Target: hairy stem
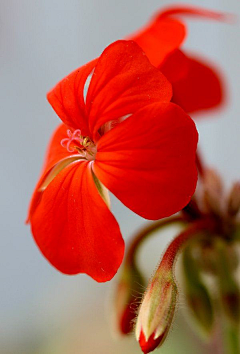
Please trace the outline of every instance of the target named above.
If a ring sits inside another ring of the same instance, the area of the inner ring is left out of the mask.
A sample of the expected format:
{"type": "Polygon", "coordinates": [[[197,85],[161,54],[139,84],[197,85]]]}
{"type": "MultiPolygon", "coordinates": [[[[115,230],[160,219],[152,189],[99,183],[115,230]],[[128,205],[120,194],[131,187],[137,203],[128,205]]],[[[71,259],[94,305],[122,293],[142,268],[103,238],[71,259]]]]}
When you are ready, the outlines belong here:
{"type": "Polygon", "coordinates": [[[173,225],[184,225],[188,222],[188,218],[184,216],[174,216],[176,217],[172,217],[161,220],[147,226],[139,232],[133,237],[126,254],[125,264],[130,264],[134,266],[136,262],[136,258],[137,252],[142,243],[156,232],[173,225]]]}
{"type": "Polygon", "coordinates": [[[161,262],[159,266],[159,267],[166,268],[164,269],[169,270],[173,268],[176,257],[180,250],[185,244],[188,240],[200,233],[201,231],[206,230],[213,230],[216,226],[216,224],[214,220],[210,218],[205,218],[195,222],[191,222],[193,223],[185,230],[178,235],[171,243],[168,247],[164,254],[161,262]]]}

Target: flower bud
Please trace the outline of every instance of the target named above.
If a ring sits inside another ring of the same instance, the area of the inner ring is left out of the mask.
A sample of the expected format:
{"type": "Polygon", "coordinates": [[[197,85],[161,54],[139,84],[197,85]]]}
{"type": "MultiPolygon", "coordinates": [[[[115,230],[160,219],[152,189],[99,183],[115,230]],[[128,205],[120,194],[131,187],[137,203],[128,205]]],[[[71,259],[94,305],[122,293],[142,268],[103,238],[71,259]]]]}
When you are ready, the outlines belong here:
{"type": "Polygon", "coordinates": [[[196,323],[200,328],[205,335],[209,335],[213,328],[214,316],[214,311],[213,306],[209,292],[206,287],[201,276],[200,271],[198,264],[194,258],[192,252],[193,251],[191,245],[184,250],[182,261],[183,260],[184,291],[184,293],[186,298],[187,304],[196,323]]]}
{"type": "Polygon", "coordinates": [[[173,279],[172,273],[160,267],[155,274],[144,296],[139,312],[136,325],[136,337],[144,353],[148,353],[152,351],[164,341],[171,325],[177,300],[177,287],[173,279]]]}
{"type": "Polygon", "coordinates": [[[224,200],[223,195],[223,186],[221,178],[219,176],[214,170],[210,169],[206,169],[204,173],[203,188],[204,189],[203,194],[203,199],[204,207],[208,213],[212,213],[218,215],[222,215],[224,209],[223,204],[224,200]]]}
{"type": "Polygon", "coordinates": [[[139,294],[143,291],[144,283],[143,278],[140,273],[135,266],[125,265],[115,290],[115,312],[114,310],[115,318],[115,322],[118,332],[123,335],[128,334],[133,330],[134,320],[136,317],[137,311],[139,304],[138,300],[139,294]]]}
{"type": "Polygon", "coordinates": [[[240,182],[238,182],[234,184],[230,192],[228,202],[228,214],[233,217],[237,215],[240,210],[240,182]]]}
{"type": "Polygon", "coordinates": [[[229,257],[228,248],[225,241],[219,239],[216,245],[218,253],[218,260],[217,264],[218,268],[218,289],[219,297],[221,301],[223,310],[225,314],[231,322],[239,326],[240,322],[240,292],[239,287],[235,279],[234,273],[231,264],[231,258],[229,257]]]}
{"type": "Polygon", "coordinates": [[[237,285],[233,280],[231,282],[229,279],[229,283],[227,288],[225,287],[221,289],[220,290],[221,299],[226,316],[234,323],[238,325],[240,324],[240,293],[239,289],[237,285]]]}

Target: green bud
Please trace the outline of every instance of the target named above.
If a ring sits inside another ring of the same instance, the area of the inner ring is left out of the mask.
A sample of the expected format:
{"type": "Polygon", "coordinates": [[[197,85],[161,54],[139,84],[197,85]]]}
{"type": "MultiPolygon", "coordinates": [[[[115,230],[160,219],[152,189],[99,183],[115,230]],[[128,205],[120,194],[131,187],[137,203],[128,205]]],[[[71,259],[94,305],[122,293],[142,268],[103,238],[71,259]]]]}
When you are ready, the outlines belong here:
{"type": "Polygon", "coordinates": [[[125,335],[133,331],[134,320],[136,317],[139,304],[138,300],[139,296],[142,292],[144,287],[144,280],[142,276],[136,267],[131,264],[125,264],[125,265],[119,278],[117,285],[115,289],[114,298],[115,327],[116,327],[118,333],[125,335]]]}
{"type": "Polygon", "coordinates": [[[239,213],[240,209],[240,182],[235,182],[237,183],[234,183],[230,192],[229,195],[227,209],[229,215],[233,217],[237,215],[239,213]]]}
{"type": "Polygon", "coordinates": [[[184,250],[182,259],[183,263],[184,288],[184,292],[188,306],[195,321],[205,335],[209,335],[213,329],[214,319],[214,310],[210,294],[207,288],[204,283],[197,263],[192,254],[191,244],[184,250]]]}
{"type": "Polygon", "coordinates": [[[139,312],[136,325],[136,337],[145,354],[153,350],[158,346],[162,344],[168,332],[171,325],[175,309],[177,298],[177,287],[173,279],[171,272],[164,269],[159,268],[150,283],[144,296],[139,312]]]}
{"type": "Polygon", "coordinates": [[[218,287],[219,295],[222,305],[223,310],[228,319],[234,323],[234,324],[239,325],[240,323],[240,292],[239,287],[235,279],[234,271],[233,270],[229,256],[228,249],[226,242],[222,240],[218,240],[217,245],[216,243],[218,254],[218,264],[217,262],[218,270],[218,287]]]}
{"type": "Polygon", "coordinates": [[[203,199],[204,209],[209,213],[217,215],[222,215],[223,211],[223,191],[224,193],[222,180],[216,171],[212,169],[207,169],[204,171],[203,188],[203,199]]]}

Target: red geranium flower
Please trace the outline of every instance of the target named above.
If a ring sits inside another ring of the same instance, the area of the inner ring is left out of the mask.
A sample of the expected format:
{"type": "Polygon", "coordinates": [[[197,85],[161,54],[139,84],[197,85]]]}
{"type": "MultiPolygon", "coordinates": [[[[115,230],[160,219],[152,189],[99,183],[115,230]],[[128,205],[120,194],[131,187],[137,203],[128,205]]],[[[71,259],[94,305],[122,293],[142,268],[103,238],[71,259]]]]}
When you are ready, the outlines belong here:
{"type": "Polygon", "coordinates": [[[159,68],[172,84],[173,88],[173,94],[172,101],[182,107],[186,112],[191,113],[216,107],[223,103],[224,97],[223,85],[221,76],[215,67],[195,56],[186,53],[179,49],[184,41],[187,33],[185,24],[176,19],[180,16],[198,16],[221,21],[228,19],[228,16],[224,14],[199,8],[174,6],[165,9],[157,13],[154,19],[141,31],[129,37],[138,43],[145,52],[152,64],[159,68]]]}
{"type": "Polygon", "coordinates": [[[171,84],[158,69],[151,65],[144,52],[133,41],[118,41],[107,47],[99,58],[76,70],[60,82],[47,96],[50,103],[63,122],[55,131],[49,146],[42,175],[33,195],[29,212],[29,219],[35,240],[43,254],[57,269],[66,274],[86,273],[99,282],[111,280],[123,260],[124,244],[119,227],[108,206],[108,189],[129,208],[143,217],[150,219],[158,219],[172,214],[183,208],[189,201],[194,192],[197,178],[195,163],[195,155],[197,140],[197,134],[194,123],[180,107],[170,102],[172,94],[171,84]],[[89,79],[90,83],[86,95],[84,94],[89,79]]]}

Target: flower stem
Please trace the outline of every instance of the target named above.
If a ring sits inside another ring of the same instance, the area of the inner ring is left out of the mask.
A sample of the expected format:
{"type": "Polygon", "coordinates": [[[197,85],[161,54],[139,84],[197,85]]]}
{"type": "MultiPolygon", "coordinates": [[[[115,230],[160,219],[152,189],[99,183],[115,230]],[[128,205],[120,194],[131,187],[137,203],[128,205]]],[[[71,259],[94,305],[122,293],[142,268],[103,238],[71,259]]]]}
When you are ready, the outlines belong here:
{"type": "Polygon", "coordinates": [[[215,228],[216,224],[214,220],[209,218],[205,218],[203,219],[202,219],[192,223],[189,227],[178,235],[171,243],[168,247],[164,254],[160,264],[159,267],[163,268],[166,270],[170,270],[173,268],[176,258],[177,255],[182,247],[187,241],[193,237],[194,237],[200,232],[204,230],[211,230],[215,228]]]}
{"type": "Polygon", "coordinates": [[[135,235],[134,236],[126,254],[125,264],[131,264],[131,266],[134,266],[136,262],[136,255],[139,248],[146,239],[157,231],[176,224],[183,225],[184,225],[188,222],[188,218],[185,216],[174,216],[176,217],[172,217],[161,220],[147,226],[135,235]]]}

